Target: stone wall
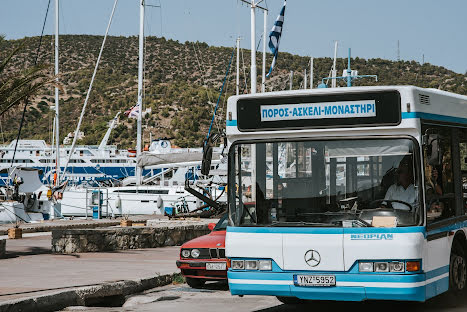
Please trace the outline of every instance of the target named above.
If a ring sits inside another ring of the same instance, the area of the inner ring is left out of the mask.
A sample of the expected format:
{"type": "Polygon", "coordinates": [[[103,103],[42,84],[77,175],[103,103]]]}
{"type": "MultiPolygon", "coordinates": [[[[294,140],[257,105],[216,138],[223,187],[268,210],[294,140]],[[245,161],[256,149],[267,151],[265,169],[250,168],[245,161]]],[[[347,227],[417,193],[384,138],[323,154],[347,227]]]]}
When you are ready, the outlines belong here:
{"type": "Polygon", "coordinates": [[[129,249],[151,248],[180,245],[192,239],[210,233],[207,224],[198,224],[196,225],[145,227],[120,227],[101,229],[58,229],[52,231],[52,252],[69,254],[71,253],[92,252],[109,251],[129,249]]]}
{"type": "Polygon", "coordinates": [[[3,258],[5,258],[6,254],[6,240],[2,239],[0,239],[0,259],[3,258]]]}

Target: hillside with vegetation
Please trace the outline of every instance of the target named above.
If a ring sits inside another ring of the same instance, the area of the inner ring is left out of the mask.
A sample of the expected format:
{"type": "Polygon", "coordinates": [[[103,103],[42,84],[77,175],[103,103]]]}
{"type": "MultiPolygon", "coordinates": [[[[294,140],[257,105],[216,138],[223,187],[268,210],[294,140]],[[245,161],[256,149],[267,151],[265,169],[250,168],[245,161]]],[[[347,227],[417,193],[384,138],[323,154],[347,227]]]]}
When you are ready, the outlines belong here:
{"type": "MultiPolygon", "coordinates": [[[[208,46],[205,42],[180,42],[164,38],[146,37],[144,110],[150,111],[143,119],[143,142],[148,145],[150,138],[171,137],[176,145],[182,147],[200,146],[206,134],[233,48],[208,46]]],[[[108,37],[82,126],[85,136],[79,143],[84,144],[98,144],[116,113],[125,111],[136,103],[137,91],[138,37],[108,37]]],[[[60,95],[60,140],[75,129],[87,92],[102,40],[102,36],[80,35],[62,35],[60,39],[60,81],[62,89],[60,95]]],[[[355,85],[411,85],[434,88],[467,95],[467,74],[459,74],[442,67],[410,61],[394,61],[379,59],[363,59],[358,57],[352,60],[352,69],[358,70],[360,74],[378,74],[378,82],[368,79],[357,80],[355,85]]],[[[54,111],[54,89],[46,89],[33,99],[29,105],[21,138],[51,140],[54,111]]],[[[303,84],[303,70],[309,67],[309,58],[281,52],[272,78],[267,80],[267,92],[289,89],[289,71],[294,71],[293,89],[299,89],[303,84]]],[[[32,64],[39,38],[34,37],[21,40],[0,40],[0,61],[17,46],[24,42],[24,46],[10,63],[7,72],[19,71],[32,64]]],[[[122,114],[117,127],[113,130],[109,143],[124,148],[136,147],[136,120],[128,118],[122,114]]],[[[7,143],[16,137],[23,106],[22,102],[0,118],[0,143],[7,143]]],[[[226,98],[235,92],[235,56],[226,85],[226,91],[222,97],[215,126],[216,130],[224,126],[226,98]]],[[[332,63],[330,58],[314,58],[314,86],[320,83],[322,78],[328,76],[332,63]]],[[[249,50],[244,50],[240,77],[240,93],[249,92],[249,50]]],[[[53,36],[45,36],[43,40],[39,63],[53,64],[53,36]]],[[[338,68],[340,73],[346,66],[347,59],[338,59],[338,68]]],[[[261,69],[261,54],[257,54],[257,66],[261,69]]],[[[268,54],[267,62],[268,67],[273,57],[268,54]]],[[[53,65],[49,72],[53,73],[53,65]]]]}

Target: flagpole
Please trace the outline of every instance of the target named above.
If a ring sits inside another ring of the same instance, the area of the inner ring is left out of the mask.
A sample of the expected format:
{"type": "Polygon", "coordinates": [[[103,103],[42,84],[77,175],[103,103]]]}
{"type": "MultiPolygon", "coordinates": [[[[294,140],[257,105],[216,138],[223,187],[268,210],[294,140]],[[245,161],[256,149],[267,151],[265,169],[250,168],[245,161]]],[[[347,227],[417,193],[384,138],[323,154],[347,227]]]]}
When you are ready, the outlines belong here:
{"type": "Polygon", "coordinates": [[[266,73],[266,42],[267,22],[267,18],[268,12],[267,10],[263,10],[263,51],[262,70],[262,93],[265,93],[266,73]]]}
{"type": "Polygon", "coordinates": [[[258,5],[265,0],[257,0],[255,3],[255,0],[248,1],[246,0],[241,0],[241,1],[250,5],[251,9],[251,37],[250,35],[251,41],[250,40],[251,50],[251,62],[250,66],[251,88],[251,94],[255,94],[257,89],[257,79],[256,56],[256,37],[255,32],[256,20],[255,9],[258,8],[266,11],[267,9],[258,5]]]}

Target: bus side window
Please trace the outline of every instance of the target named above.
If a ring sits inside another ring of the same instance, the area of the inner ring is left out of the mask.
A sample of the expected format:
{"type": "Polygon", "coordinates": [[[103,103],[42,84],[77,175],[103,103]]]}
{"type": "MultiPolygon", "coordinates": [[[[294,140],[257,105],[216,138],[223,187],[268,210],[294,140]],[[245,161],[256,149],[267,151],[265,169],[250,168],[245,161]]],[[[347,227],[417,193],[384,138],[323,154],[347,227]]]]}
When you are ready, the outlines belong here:
{"type": "MultiPolygon", "coordinates": [[[[440,165],[430,165],[428,162],[427,151],[425,148],[424,155],[425,185],[427,220],[430,223],[456,216],[453,173],[452,168],[452,140],[451,129],[442,127],[436,127],[430,126],[430,131],[436,131],[440,136],[440,140],[439,144],[442,152],[442,157],[440,165]]],[[[424,132],[427,128],[425,126],[424,132]]]]}
{"type": "Polygon", "coordinates": [[[463,201],[463,208],[464,214],[467,214],[467,129],[463,129],[459,131],[460,136],[459,139],[460,162],[461,174],[461,178],[463,201]]]}

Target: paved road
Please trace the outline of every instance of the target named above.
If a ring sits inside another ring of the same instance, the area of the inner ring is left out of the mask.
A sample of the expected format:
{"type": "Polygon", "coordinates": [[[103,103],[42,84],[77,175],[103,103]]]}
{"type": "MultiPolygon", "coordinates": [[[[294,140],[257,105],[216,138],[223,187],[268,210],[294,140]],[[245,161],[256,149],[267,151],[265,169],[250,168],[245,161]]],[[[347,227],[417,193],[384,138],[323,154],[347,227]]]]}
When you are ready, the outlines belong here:
{"type": "Polygon", "coordinates": [[[257,296],[246,296],[242,298],[235,296],[231,296],[226,285],[219,283],[209,283],[204,290],[196,290],[189,288],[186,284],[180,285],[173,285],[155,289],[148,291],[143,294],[130,297],[122,307],[115,308],[69,307],[63,311],[109,312],[132,311],[179,311],[202,312],[212,311],[233,312],[250,311],[273,312],[298,311],[317,311],[321,312],[334,311],[366,311],[377,312],[388,311],[397,312],[408,311],[412,312],[425,311],[445,311],[454,312],[467,311],[467,298],[454,300],[450,297],[440,297],[423,304],[414,303],[392,302],[335,303],[331,302],[316,302],[304,305],[296,306],[282,304],[275,297],[257,296]]]}
{"type": "Polygon", "coordinates": [[[95,253],[80,253],[69,255],[51,254],[51,240],[50,233],[45,235],[32,234],[17,240],[6,240],[7,259],[0,260],[0,302],[5,300],[23,298],[55,291],[65,288],[123,280],[132,280],[179,272],[175,262],[179,254],[179,247],[170,247],[95,253]]]}

